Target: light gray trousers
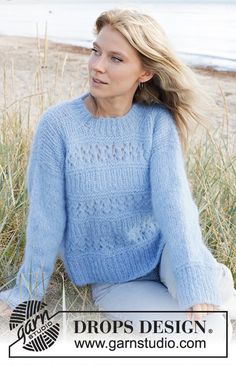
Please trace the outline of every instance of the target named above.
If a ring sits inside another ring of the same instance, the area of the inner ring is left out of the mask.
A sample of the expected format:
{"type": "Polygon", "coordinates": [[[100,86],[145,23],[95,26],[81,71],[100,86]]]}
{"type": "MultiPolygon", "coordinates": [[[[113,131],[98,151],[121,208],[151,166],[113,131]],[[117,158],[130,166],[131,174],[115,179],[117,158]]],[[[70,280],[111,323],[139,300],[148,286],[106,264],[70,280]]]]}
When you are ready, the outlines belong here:
{"type": "MultiPolygon", "coordinates": [[[[108,311],[176,311],[180,310],[176,297],[176,290],[175,279],[171,269],[168,248],[165,244],[160,262],[159,271],[157,267],[146,275],[128,282],[113,284],[104,284],[99,283],[91,285],[93,301],[99,310],[108,311]]],[[[230,270],[224,265],[219,262],[219,283],[222,297],[226,303],[233,294],[234,286],[232,275],[230,270]]],[[[135,321],[145,317],[151,319],[156,315],[153,313],[107,313],[106,316],[111,319],[119,319],[123,320],[128,319],[135,321]]],[[[211,313],[207,317],[208,321],[217,321],[218,325],[222,327],[220,332],[223,333],[222,329],[225,325],[225,320],[222,314],[211,313]]],[[[171,314],[162,314],[162,319],[176,318],[176,314],[171,314]]],[[[179,313],[178,318],[186,319],[186,313],[179,313]]]]}

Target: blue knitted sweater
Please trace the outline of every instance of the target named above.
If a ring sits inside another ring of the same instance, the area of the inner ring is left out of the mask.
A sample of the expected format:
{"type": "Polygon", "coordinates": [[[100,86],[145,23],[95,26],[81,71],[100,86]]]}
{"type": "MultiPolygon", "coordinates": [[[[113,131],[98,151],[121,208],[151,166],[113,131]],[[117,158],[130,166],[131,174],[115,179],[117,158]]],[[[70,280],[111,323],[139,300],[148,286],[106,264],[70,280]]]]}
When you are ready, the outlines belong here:
{"type": "Polygon", "coordinates": [[[188,183],[180,140],[172,114],[163,106],[157,105],[149,106],[139,103],[134,103],[128,113],[120,117],[94,117],[86,107],[84,100],[88,93],[86,92],[76,99],[60,103],[51,107],[42,115],[34,135],[27,172],[27,189],[30,203],[28,216],[24,260],[16,276],[16,283],[14,287],[0,293],[0,299],[8,303],[12,308],[24,300],[35,299],[41,300],[47,288],[58,256],[62,258],[67,272],[72,282],[79,286],[91,283],[115,283],[128,281],[146,274],[158,264],[164,244],[170,245],[172,267],[176,280],[178,302],[181,308],[185,309],[197,303],[221,304],[217,280],[217,262],[204,243],[202,238],[198,212],[188,183]]]}

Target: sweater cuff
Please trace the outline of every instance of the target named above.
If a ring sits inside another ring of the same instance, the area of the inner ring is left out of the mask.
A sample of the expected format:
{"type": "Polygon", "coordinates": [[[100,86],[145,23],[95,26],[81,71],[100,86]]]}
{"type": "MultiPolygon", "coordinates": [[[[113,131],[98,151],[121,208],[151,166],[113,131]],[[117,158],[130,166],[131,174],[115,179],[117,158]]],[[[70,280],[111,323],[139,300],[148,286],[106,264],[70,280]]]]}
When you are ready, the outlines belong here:
{"type": "Polygon", "coordinates": [[[21,290],[17,287],[19,286],[15,286],[15,287],[8,289],[4,291],[0,292],[0,300],[4,302],[12,309],[13,309],[22,302],[32,300],[36,300],[41,301],[43,296],[42,294],[36,293],[31,293],[27,290],[25,288],[21,290]]]}
{"type": "Polygon", "coordinates": [[[184,310],[189,308],[196,304],[203,304],[203,303],[215,305],[217,306],[222,305],[222,299],[220,294],[219,283],[219,273],[216,267],[209,267],[203,266],[199,264],[194,264],[190,266],[186,266],[182,267],[175,272],[176,282],[176,290],[178,302],[181,308],[184,310]]]}

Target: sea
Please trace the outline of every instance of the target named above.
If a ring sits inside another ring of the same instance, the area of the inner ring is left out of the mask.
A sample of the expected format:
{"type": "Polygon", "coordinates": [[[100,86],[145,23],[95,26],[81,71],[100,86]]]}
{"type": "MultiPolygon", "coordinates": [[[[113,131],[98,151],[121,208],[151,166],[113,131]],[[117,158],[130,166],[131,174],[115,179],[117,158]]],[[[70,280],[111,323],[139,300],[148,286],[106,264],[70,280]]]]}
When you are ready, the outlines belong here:
{"type": "Polygon", "coordinates": [[[155,18],[164,29],[172,45],[181,58],[189,65],[204,67],[210,67],[217,70],[236,72],[236,0],[226,1],[173,1],[151,1],[137,0],[129,1],[121,0],[117,1],[83,0],[52,0],[48,1],[26,0],[0,0],[0,35],[13,35],[34,37],[38,36],[43,38],[46,32],[49,39],[53,41],[90,48],[95,37],[93,29],[96,18],[104,10],[121,7],[132,8],[143,11],[155,18]]]}

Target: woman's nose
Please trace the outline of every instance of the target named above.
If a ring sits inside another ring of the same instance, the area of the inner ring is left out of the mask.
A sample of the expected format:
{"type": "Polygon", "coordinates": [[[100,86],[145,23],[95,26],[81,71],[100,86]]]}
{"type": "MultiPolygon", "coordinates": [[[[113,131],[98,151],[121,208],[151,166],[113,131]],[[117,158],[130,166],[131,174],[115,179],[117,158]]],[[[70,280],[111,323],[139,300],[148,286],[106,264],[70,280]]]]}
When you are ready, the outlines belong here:
{"type": "Polygon", "coordinates": [[[104,58],[100,56],[101,57],[97,57],[94,61],[93,59],[92,65],[92,69],[96,71],[105,72],[106,66],[106,62],[104,58]]]}

